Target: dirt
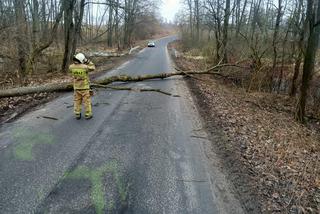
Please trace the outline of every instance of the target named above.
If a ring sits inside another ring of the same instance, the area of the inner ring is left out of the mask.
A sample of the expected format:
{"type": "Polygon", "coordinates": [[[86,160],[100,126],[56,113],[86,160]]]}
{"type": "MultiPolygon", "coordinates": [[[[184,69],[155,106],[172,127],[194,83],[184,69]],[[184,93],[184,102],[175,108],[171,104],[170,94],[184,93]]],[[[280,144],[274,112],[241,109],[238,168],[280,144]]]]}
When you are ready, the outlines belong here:
{"type": "MultiPolygon", "coordinates": [[[[287,96],[256,92],[248,93],[226,78],[208,75],[188,77],[187,82],[196,101],[200,113],[212,140],[212,150],[220,157],[224,169],[247,213],[320,213],[320,129],[320,121],[310,120],[304,125],[296,122],[293,117],[295,105],[295,100],[287,96]]],[[[195,69],[199,70],[204,69],[204,63],[200,60],[189,59],[181,56],[174,59],[179,68],[185,70],[195,69]]]]}

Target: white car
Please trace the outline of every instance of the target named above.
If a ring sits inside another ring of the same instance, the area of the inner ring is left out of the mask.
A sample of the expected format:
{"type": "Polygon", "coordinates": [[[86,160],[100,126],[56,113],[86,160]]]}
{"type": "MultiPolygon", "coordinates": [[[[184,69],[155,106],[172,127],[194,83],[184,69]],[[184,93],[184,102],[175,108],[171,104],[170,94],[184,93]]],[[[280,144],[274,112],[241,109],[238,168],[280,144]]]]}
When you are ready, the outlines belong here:
{"type": "Polygon", "coordinates": [[[153,41],[149,41],[147,46],[150,47],[155,47],[155,42],[153,41]]]}

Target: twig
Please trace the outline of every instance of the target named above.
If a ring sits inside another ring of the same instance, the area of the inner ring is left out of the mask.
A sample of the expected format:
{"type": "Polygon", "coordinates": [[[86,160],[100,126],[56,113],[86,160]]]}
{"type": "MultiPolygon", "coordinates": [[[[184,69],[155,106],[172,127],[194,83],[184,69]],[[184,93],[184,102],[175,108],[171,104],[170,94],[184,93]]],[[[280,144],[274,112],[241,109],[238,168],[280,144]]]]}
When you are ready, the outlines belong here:
{"type": "Polygon", "coordinates": [[[176,181],[189,182],[202,182],[200,183],[204,182],[208,182],[206,180],[202,180],[190,179],[176,179],[176,181]]]}
{"type": "Polygon", "coordinates": [[[186,75],[185,76],[201,81],[206,82],[207,80],[197,77],[191,75],[184,72],[184,71],[180,71],[182,72],[186,75]]]}
{"type": "Polygon", "coordinates": [[[58,118],[47,116],[41,116],[42,118],[54,120],[60,120],[58,118]]]}
{"type": "Polygon", "coordinates": [[[143,88],[141,89],[137,89],[142,92],[147,92],[148,91],[161,93],[169,96],[173,96],[174,95],[168,92],[163,91],[159,89],[149,89],[143,88]]]}
{"type": "Polygon", "coordinates": [[[209,138],[203,136],[191,135],[190,137],[194,138],[207,139],[209,138]]]}
{"type": "Polygon", "coordinates": [[[252,101],[248,100],[243,100],[246,102],[254,105],[255,106],[259,107],[261,109],[265,109],[258,103],[256,103],[252,101]]]}
{"type": "MultiPolygon", "coordinates": [[[[238,65],[243,61],[244,61],[246,60],[243,60],[239,61],[233,64],[220,64],[220,63],[207,69],[200,71],[197,72],[200,74],[201,74],[209,72],[215,70],[219,70],[220,68],[227,67],[236,67],[244,69],[246,69],[249,67],[245,67],[238,65]]],[[[191,73],[192,71],[192,74],[198,74],[193,70],[185,70],[180,72],[187,73],[191,73]]],[[[211,74],[219,75],[223,76],[223,74],[219,72],[215,72],[211,74]]]]}

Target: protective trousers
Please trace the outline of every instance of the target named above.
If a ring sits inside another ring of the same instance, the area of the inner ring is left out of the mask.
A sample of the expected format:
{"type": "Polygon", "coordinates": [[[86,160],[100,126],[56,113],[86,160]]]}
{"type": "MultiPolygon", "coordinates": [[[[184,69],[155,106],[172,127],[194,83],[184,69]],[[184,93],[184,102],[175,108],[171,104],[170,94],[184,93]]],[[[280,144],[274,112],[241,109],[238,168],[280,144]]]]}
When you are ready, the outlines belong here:
{"type": "Polygon", "coordinates": [[[82,90],[74,90],[74,111],[75,115],[80,115],[81,111],[82,103],[83,101],[85,108],[85,117],[89,117],[92,116],[92,108],[91,101],[90,90],[84,89],[82,90]]]}

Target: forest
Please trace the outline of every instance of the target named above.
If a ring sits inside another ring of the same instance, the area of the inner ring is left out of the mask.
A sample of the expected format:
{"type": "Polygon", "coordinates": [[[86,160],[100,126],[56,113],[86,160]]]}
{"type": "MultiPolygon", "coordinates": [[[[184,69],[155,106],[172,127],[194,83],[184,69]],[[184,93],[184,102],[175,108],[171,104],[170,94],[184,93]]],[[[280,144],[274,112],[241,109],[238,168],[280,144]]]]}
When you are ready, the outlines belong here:
{"type": "Polygon", "coordinates": [[[251,1],[245,0],[204,0],[188,0],[184,2],[185,10],[177,15],[177,20],[182,36],[184,47],[204,56],[208,59],[208,64],[225,63],[240,63],[248,68],[241,71],[241,75],[233,78],[248,91],[261,91],[280,94],[286,94],[297,98],[298,102],[295,114],[295,118],[299,121],[304,122],[306,105],[315,110],[314,114],[318,116],[319,95],[319,86],[318,67],[316,61],[320,29],[320,9],[318,1],[310,0],[306,1],[302,0],[255,0],[251,1]]]}
{"type": "MultiPolygon", "coordinates": [[[[320,30],[318,1],[290,0],[267,1],[257,0],[251,1],[243,0],[227,1],[219,0],[214,1],[186,0],[184,4],[184,8],[177,14],[175,23],[180,34],[185,48],[200,52],[207,59],[206,64],[211,65],[222,63],[239,63],[246,67],[235,79],[240,84],[248,91],[266,91],[271,93],[286,94],[292,97],[297,97],[297,105],[294,117],[300,122],[304,122],[307,108],[312,109],[312,117],[319,115],[317,107],[320,102],[318,84],[316,61],[320,30]]],[[[1,49],[0,53],[3,75],[14,74],[16,81],[23,86],[28,75],[32,75],[45,67],[46,70],[66,72],[71,60],[77,49],[93,44],[115,49],[119,51],[132,47],[137,40],[146,39],[160,32],[161,26],[157,12],[159,2],[134,0],[116,1],[112,0],[108,1],[44,1],[32,0],[16,1],[6,0],[1,2],[0,8],[1,12],[1,49]]]]}
{"type": "MultiPolygon", "coordinates": [[[[71,59],[77,50],[90,46],[98,46],[113,49],[117,51],[125,50],[133,46],[135,41],[146,39],[159,32],[160,22],[158,21],[156,11],[159,4],[155,1],[127,0],[93,1],[77,0],[4,0],[0,2],[0,27],[1,47],[0,51],[2,75],[5,73],[11,76],[11,82],[19,81],[20,85],[25,85],[26,77],[41,71],[50,72],[55,71],[66,72],[71,59]],[[13,76],[17,77],[12,80],[13,76]]],[[[4,78],[5,85],[9,79],[4,78]]]]}
{"type": "Polygon", "coordinates": [[[240,195],[240,199],[250,213],[319,213],[319,168],[319,138],[319,107],[320,99],[319,70],[320,8],[319,1],[312,0],[183,0],[184,8],[176,16],[176,22],[182,40],[172,45],[176,63],[182,70],[208,70],[214,65],[221,65],[218,74],[201,76],[191,75],[188,80],[190,89],[196,98],[200,112],[213,139],[214,149],[222,159],[232,181],[240,195]],[[259,200],[260,208],[258,209],[253,205],[255,200],[259,200]],[[220,141],[216,142],[217,136],[221,136],[220,141]]]}

